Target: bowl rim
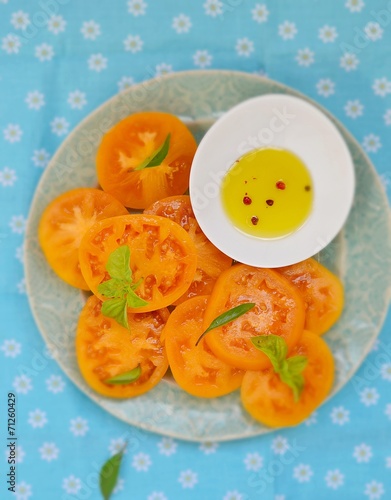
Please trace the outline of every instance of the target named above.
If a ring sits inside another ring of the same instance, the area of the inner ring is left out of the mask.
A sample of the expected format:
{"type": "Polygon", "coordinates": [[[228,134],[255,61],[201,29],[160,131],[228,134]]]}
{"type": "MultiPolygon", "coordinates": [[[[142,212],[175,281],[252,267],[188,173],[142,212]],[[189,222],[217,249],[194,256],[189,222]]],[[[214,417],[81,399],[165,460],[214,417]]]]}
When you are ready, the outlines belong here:
{"type": "Polygon", "coordinates": [[[300,97],[287,94],[270,93],[250,98],[231,108],[211,126],[199,144],[192,165],[190,176],[190,195],[194,212],[203,232],[215,246],[235,260],[256,267],[276,268],[294,264],[313,256],[327,246],[338,234],[347,220],[355,196],[355,170],[353,160],[346,142],[335,124],[318,108],[300,97]],[[238,150],[265,125],[264,120],[268,119],[270,124],[280,107],[294,113],[301,121],[296,128],[294,122],[282,128],[282,134],[274,133],[271,142],[259,148],[248,148],[250,152],[258,149],[281,148],[291,152],[301,159],[308,169],[314,183],[314,197],[312,210],[305,222],[296,230],[280,238],[260,238],[244,232],[234,226],[224,208],[221,199],[221,187],[223,179],[232,166],[244,153],[238,150]],[[315,149],[312,142],[307,140],[307,132],[317,127],[322,131],[321,142],[315,149]],[[216,151],[216,144],[223,137],[225,142],[224,150],[216,151]],[[326,161],[324,150],[333,152],[326,161]],[[303,160],[305,156],[312,157],[312,162],[303,160]],[[298,127],[304,127],[303,133],[298,134],[298,127]],[[330,193],[334,196],[330,204],[330,193]],[[238,123],[244,125],[238,130],[238,123]],[[286,147],[281,143],[287,143],[286,147]]]}

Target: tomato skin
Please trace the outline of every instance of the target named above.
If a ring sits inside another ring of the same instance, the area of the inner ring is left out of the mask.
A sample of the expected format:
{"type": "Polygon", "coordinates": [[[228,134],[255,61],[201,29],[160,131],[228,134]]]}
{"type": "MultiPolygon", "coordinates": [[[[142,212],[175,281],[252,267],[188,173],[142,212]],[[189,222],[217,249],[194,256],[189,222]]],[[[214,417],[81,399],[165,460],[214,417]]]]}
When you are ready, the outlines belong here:
{"type": "Polygon", "coordinates": [[[165,345],[170,366],[173,376],[180,387],[193,396],[207,398],[219,397],[229,393],[239,388],[244,375],[244,371],[232,367],[215,357],[203,339],[196,347],[196,343],[203,331],[203,318],[209,296],[198,296],[187,300],[179,305],[172,313],[163,331],[162,338],[165,345]]]}
{"type": "Polygon", "coordinates": [[[46,208],[41,217],[38,234],[41,247],[49,264],[59,277],[72,286],[85,290],[90,290],[82,275],[80,268],[78,250],[83,236],[94,223],[109,217],[128,214],[127,209],[111,195],[100,190],[92,188],[78,188],[64,193],[53,200],[46,208]]]}
{"type": "Polygon", "coordinates": [[[190,285],[194,277],[197,261],[196,250],[194,244],[188,234],[177,224],[165,218],[152,215],[135,214],[124,216],[114,217],[97,223],[86,233],[80,246],[79,255],[82,273],[92,292],[102,300],[107,300],[98,291],[99,284],[110,278],[106,270],[106,265],[110,254],[120,246],[127,245],[130,250],[130,266],[132,270],[133,283],[140,283],[135,293],[148,302],[148,305],[134,309],[128,308],[132,312],[146,312],[162,308],[171,304],[185,292],[190,285]]]}
{"type": "Polygon", "coordinates": [[[332,327],[338,320],[342,312],[344,304],[344,291],[343,286],[338,277],[314,259],[308,259],[304,261],[293,265],[280,268],[276,270],[297,287],[304,300],[305,306],[305,328],[317,334],[322,335],[332,327]]]}
{"type": "Polygon", "coordinates": [[[334,362],[332,353],[326,342],[320,336],[305,330],[299,342],[292,350],[291,355],[303,355],[308,357],[308,363],[303,372],[305,383],[298,403],[294,401],[292,390],[280,380],[278,376],[271,367],[262,371],[247,371],[243,379],[241,393],[242,403],[246,410],[258,421],[270,427],[283,427],[297,425],[306,419],[324,400],[330,392],[334,378],[334,362]]]}
{"type": "Polygon", "coordinates": [[[208,327],[214,319],[224,312],[243,303],[255,303],[255,307],[240,317],[228,324],[210,331],[205,338],[208,345],[214,354],[227,363],[242,369],[255,370],[269,367],[271,363],[267,356],[255,348],[251,341],[251,337],[268,334],[280,335],[287,342],[289,350],[295,345],[301,336],[304,325],[304,307],[302,299],[295,287],[277,273],[270,269],[256,268],[242,264],[236,264],[221,274],[216,283],[207,306],[204,318],[204,330],[208,327]]]}
{"type": "Polygon", "coordinates": [[[188,189],[190,168],[197,146],[196,141],[186,126],[175,116],[168,113],[156,112],[140,112],[123,119],[105,134],[99,147],[96,158],[98,179],[103,189],[117,197],[125,206],[136,209],[144,209],[159,199],[169,196],[182,194],[188,189]],[[170,133],[170,144],[168,153],[161,165],[136,171],[138,166],[164,143],[170,133]]]}
{"type": "Polygon", "coordinates": [[[148,208],[144,210],[144,214],[153,214],[169,218],[183,227],[191,237],[197,249],[197,268],[194,280],[185,294],[174,303],[177,305],[192,297],[202,295],[208,295],[212,292],[215,282],[222,271],[232,266],[232,259],[223,253],[210,242],[202,231],[196,219],[191,204],[189,195],[177,196],[169,197],[158,201],[148,208]]]}
{"type": "Polygon", "coordinates": [[[119,325],[116,321],[101,314],[101,302],[96,296],[90,296],[81,312],[76,335],[76,352],[79,368],[86,382],[90,387],[101,395],[116,398],[128,398],[140,395],[150,390],[161,380],[168,368],[168,362],[164,347],[160,341],[161,332],[169,316],[169,311],[165,309],[142,314],[128,314],[129,330],[119,325]],[[139,379],[132,383],[120,385],[105,384],[105,380],[134,369],[139,364],[141,368],[141,375],[139,379]]]}

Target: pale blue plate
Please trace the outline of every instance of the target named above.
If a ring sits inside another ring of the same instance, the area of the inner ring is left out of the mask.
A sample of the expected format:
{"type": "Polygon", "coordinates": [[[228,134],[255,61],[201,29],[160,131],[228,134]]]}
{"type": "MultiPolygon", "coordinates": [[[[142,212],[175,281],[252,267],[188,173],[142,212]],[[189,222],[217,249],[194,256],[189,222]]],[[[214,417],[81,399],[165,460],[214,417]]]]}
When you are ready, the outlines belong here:
{"type": "MultiPolygon", "coordinates": [[[[83,121],[66,139],[51,161],[38,186],[32,205],[26,235],[26,282],[31,308],[37,324],[51,352],[69,378],[97,404],[112,414],[130,424],[162,434],[193,441],[221,441],[258,435],[272,431],[252,420],[242,409],[238,393],[212,400],[202,400],[187,395],[169,379],[163,380],[155,389],[138,398],[118,401],[100,397],[90,390],[81,377],[77,365],[74,346],[75,331],[79,313],[85,301],[84,294],[62,282],[49,268],[38,245],[37,228],[41,214],[49,202],[61,193],[72,188],[97,185],[95,170],[95,153],[103,133],[121,119],[133,112],[143,110],[159,110],[175,114],[185,121],[199,140],[217,117],[236,104],[248,98],[267,93],[282,93],[307,98],[283,85],[257,76],[237,72],[219,71],[194,71],[179,73],[136,85],[105,103],[83,121]]],[[[320,260],[340,275],[344,283],[346,292],[346,306],[339,322],[325,337],[335,355],[337,372],[331,397],[349,380],[365,358],[381,328],[391,295],[391,234],[388,202],[373,166],[354,138],[332,117],[322,109],[336,124],[346,141],[354,160],[357,183],[354,205],[344,230],[319,256],[320,260]]]]}

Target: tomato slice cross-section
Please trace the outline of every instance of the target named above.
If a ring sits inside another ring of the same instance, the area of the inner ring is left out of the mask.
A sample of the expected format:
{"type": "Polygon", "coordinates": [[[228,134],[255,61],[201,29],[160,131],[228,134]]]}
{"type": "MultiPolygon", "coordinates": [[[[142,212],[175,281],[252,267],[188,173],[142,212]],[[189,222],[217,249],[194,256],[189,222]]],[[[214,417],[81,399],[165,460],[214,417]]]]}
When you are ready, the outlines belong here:
{"type": "Polygon", "coordinates": [[[278,374],[271,368],[260,371],[247,371],[242,382],[241,393],[242,402],[246,410],[258,421],[270,427],[281,427],[297,425],[308,417],[325,399],[332,387],[334,376],[334,363],[332,353],[326,342],[320,336],[305,330],[298,343],[291,351],[292,356],[300,355],[308,357],[308,363],[303,372],[304,386],[298,401],[294,400],[293,393],[290,387],[282,382],[278,374]]]}
{"type": "Polygon", "coordinates": [[[314,259],[308,259],[296,264],[276,269],[298,289],[303,298],[305,305],[305,328],[320,335],[329,330],[339,318],[342,312],[344,304],[344,293],[343,286],[338,277],[314,259]]]}
{"type": "Polygon", "coordinates": [[[39,239],[41,247],[49,264],[60,278],[75,287],[88,290],[89,288],[81,273],[78,252],[81,241],[86,232],[99,220],[115,216],[128,214],[127,210],[119,201],[109,194],[95,188],[79,188],[64,193],[55,199],[46,207],[41,218],[39,228],[39,239]]]}
{"type": "Polygon", "coordinates": [[[299,339],[304,327],[304,305],[300,294],[292,284],[275,271],[268,269],[251,267],[243,264],[236,264],[221,274],[216,283],[207,306],[204,319],[204,330],[208,327],[214,319],[226,311],[244,303],[254,303],[255,307],[232,322],[211,331],[205,336],[205,340],[215,355],[226,362],[241,369],[254,370],[270,367],[270,361],[266,355],[255,348],[251,341],[251,337],[270,334],[279,335],[285,340],[289,348],[293,347],[299,339]]]}
{"type": "Polygon", "coordinates": [[[101,310],[102,303],[96,296],[91,296],[87,301],[80,315],[76,337],[76,351],[78,364],[83,377],[89,386],[101,395],[117,398],[128,398],[140,395],[153,388],[163,377],[168,367],[168,362],[164,347],[160,340],[160,336],[169,316],[169,311],[165,309],[139,314],[128,314],[129,329],[122,327],[114,320],[102,315],[101,310]],[[133,382],[121,384],[110,384],[105,381],[135,369],[138,365],[141,370],[141,376],[133,382]]]}
{"type": "Polygon", "coordinates": [[[221,272],[229,268],[232,264],[232,259],[219,250],[210,242],[202,231],[196,219],[191,206],[190,197],[186,195],[169,197],[158,201],[143,212],[146,214],[154,214],[168,218],[176,222],[188,232],[195,244],[197,252],[197,270],[193,281],[186,293],[176,302],[177,304],[197,295],[209,295],[212,291],[214,285],[221,272]]]}
{"type": "Polygon", "coordinates": [[[130,266],[132,273],[132,283],[139,285],[134,292],[149,304],[132,310],[132,312],[144,312],[158,309],[170,305],[184,293],[193,281],[197,264],[197,256],[195,246],[187,232],[173,221],[159,216],[140,214],[124,216],[114,217],[97,223],[87,232],[81,244],[79,254],[81,269],[84,277],[92,292],[102,300],[106,300],[98,291],[99,284],[111,278],[106,269],[107,261],[112,252],[121,246],[127,245],[130,250],[130,266]]]}
{"type": "Polygon", "coordinates": [[[197,146],[196,142],[190,131],[182,121],[172,114],[160,112],[140,112],[123,119],[105,134],[99,147],[96,160],[97,164],[97,171],[99,182],[103,189],[118,198],[125,206],[136,209],[144,209],[159,199],[169,196],[182,194],[188,189],[190,168],[197,146]],[[169,147],[166,156],[158,165],[147,168],[139,168],[164,145],[169,135],[169,147]]]}
{"type": "Polygon", "coordinates": [[[195,396],[207,398],[217,397],[230,393],[240,386],[244,373],[245,372],[229,365],[215,356],[203,340],[196,346],[197,340],[203,332],[203,318],[209,296],[198,296],[187,300],[179,305],[172,313],[163,331],[162,338],[165,345],[172,373],[179,386],[187,392],[195,396]]]}

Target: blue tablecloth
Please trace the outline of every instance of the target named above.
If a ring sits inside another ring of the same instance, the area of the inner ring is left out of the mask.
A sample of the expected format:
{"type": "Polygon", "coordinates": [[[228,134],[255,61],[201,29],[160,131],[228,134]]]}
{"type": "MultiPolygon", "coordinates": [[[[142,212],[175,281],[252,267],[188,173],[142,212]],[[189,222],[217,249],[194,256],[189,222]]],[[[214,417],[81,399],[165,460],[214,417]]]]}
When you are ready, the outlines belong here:
{"type": "MultiPolygon", "coordinates": [[[[207,0],[203,1],[145,0],[30,0],[0,0],[0,242],[1,260],[0,421],[3,455],[0,461],[0,498],[12,498],[7,490],[6,413],[8,392],[17,392],[18,477],[15,497],[20,500],[100,499],[96,470],[121,445],[128,426],[107,414],[83,395],[45,354],[45,346],[31,315],[25,293],[23,262],[23,233],[35,187],[48,161],[70,130],[96,107],[128,85],[167,72],[201,68],[224,68],[264,74],[302,91],[324,105],[348,127],[370,155],[389,194],[391,174],[391,3],[379,0],[297,0],[293,3],[282,0],[207,0]]],[[[359,370],[360,384],[350,383],[302,426],[257,438],[220,444],[190,444],[135,430],[136,445],[125,456],[115,499],[157,500],[202,499],[221,500],[268,499],[391,499],[391,320],[388,316],[378,344],[359,370]]]]}

